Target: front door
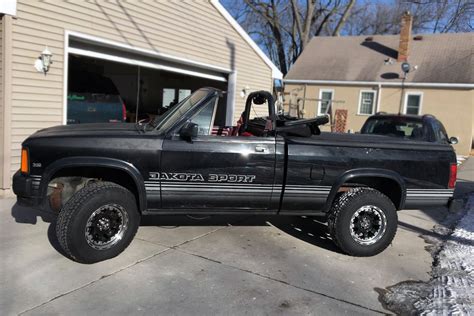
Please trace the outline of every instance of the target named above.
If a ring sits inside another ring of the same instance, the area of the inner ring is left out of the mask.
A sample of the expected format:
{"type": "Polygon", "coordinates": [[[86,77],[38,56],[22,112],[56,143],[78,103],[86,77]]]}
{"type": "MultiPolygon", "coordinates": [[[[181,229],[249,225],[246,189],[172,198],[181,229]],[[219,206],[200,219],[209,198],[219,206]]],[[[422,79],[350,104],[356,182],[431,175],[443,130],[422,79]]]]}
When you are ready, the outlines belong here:
{"type": "Polygon", "coordinates": [[[275,154],[275,140],[272,136],[268,138],[250,137],[229,137],[201,135],[191,142],[183,140],[178,136],[174,136],[164,142],[160,169],[162,208],[206,209],[214,208],[234,210],[241,209],[260,209],[265,210],[269,208],[274,182],[275,154]]]}
{"type": "Polygon", "coordinates": [[[164,140],[161,156],[161,164],[159,177],[161,185],[162,208],[185,209],[200,209],[204,211],[214,208],[231,211],[236,210],[255,209],[268,210],[273,189],[275,166],[275,152],[276,142],[274,137],[212,136],[212,130],[215,113],[215,102],[210,102],[190,120],[198,125],[198,136],[191,141],[182,139],[179,135],[170,135],[164,140]]]}

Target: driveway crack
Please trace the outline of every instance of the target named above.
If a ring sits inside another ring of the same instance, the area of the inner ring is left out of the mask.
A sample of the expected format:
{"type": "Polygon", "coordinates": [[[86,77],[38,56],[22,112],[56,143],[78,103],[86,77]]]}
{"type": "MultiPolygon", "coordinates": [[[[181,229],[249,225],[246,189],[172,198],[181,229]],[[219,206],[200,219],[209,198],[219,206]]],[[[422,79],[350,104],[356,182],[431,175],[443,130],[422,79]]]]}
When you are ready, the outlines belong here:
{"type": "Polygon", "coordinates": [[[18,316],[34,310],[51,302],[82,289],[94,284],[99,281],[105,279],[118,273],[124,270],[134,266],[142,262],[143,262],[165,253],[172,249],[171,248],[167,248],[144,258],[138,260],[124,267],[109,274],[104,275],[97,279],[73,289],[66,292],[60,294],[46,301],[35,306],[25,310],[19,313],[18,316]]]}
{"type": "MultiPolygon", "coordinates": [[[[176,248],[183,245],[198,239],[209,235],[222,229],[232,226],[230,223],[226,226],[217,228],[213,230],[190,239],[186,240],[179,244],[174,246],[170,246],[159,243],[146,240],[141,238],[135,237],[135,239],[146,242],[161,246],[167,247],[167,249],[160,251],[149,256],[138,260],[133,263],[122,268],[109,274],[104,275],[97,279],[78,287],[64,293],[62,293],[42,303],[21,312],[17,315],[21,315],[34,310],[51,302],[82,289],[94,284],[99,281],[114,275],[124,270],[134,266],[140,263],[148,260],[165,253],[171,250],[177,250],[176,248]]],[[[221,263],[207,258],[202,258],[212,261],[216,263],[221,263]]]]}
{"type": "Polygon", "coordinates": [[[242,268],[232,265],[224,263],[208,257],[196,254],[180,249],[175,246],[173,249],[182,253],[196,257],[219,264],[221,264],[229,268],[239,270],[239,271],[251,274],[260,278],[276,282],[301,290],[320,296],[343,303],[350,305],[369,311],[377,313],[386,315],[387,313],[383,311],[364,306],[357,303],[352,302],[342,299],[320,292],[310,289],[293,284],[286,281],[271,277],[257,272],[242,268]]]}

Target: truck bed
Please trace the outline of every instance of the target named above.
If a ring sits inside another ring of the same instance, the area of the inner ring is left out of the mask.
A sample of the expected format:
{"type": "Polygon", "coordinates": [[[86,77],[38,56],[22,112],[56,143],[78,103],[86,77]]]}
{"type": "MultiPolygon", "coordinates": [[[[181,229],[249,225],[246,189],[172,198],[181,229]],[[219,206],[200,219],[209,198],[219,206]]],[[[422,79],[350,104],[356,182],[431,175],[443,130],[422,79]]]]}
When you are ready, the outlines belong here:
{"type": "Polygon", "coordinates": [[[354,147],[373,148],[406,150],[441,151],[452,151],[451,145],[446,144],[442,144],[424,141],[420,141],[381,135],[354,134],[344,133],[335,133],[323,132],[319,135],[314,135],[310,137],[286,137],[287,142],[293,144],[315,145],[334,146],[354,147]]]}

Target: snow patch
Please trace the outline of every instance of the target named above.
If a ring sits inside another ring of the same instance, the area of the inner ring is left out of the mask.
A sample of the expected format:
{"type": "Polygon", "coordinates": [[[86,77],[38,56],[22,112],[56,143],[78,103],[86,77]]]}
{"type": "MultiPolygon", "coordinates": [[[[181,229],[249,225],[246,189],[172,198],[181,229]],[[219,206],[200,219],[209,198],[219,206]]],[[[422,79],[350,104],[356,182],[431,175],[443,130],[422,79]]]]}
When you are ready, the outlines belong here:
{"type": "Polygon", "coordinates": [[[457,164],[460,165],[467,159],[467,156],[465,156],[457,155],[457,164]]]}
{"type": "Polygon", "coordinates": [[[433,273],[434,279],[430,282],[435,286],[429,296],[416,302],[414,307],[426,314],[466,314],[474,312],[474,195],[471,195],[468,202],[466,215],[462,218],[442,249],[438,256],[438,263],[434,268],[433,273]]]}
{"type": "Polygon", "coordinates": [[[381,293],[381,299],[386,308],[398,313],[405,314],[438,315],[467,315],[474,314],[474,195],[471,195],[466,205],[464,217],[458,223],[451,235],[447,237],[435,261],[432,272],[432,277],[430,282],[406,281],[388,288],[381,293]]]}

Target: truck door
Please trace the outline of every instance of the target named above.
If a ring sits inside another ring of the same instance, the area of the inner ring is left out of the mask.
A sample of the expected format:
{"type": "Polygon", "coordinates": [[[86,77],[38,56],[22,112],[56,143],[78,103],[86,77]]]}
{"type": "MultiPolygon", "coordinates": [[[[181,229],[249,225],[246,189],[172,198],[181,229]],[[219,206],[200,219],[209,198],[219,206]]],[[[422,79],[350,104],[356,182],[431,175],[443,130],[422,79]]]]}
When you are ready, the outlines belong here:
{"type": "Polygon", "coordinates": [[[161,186],[162,208],[187,209],[200,209],[204,211],[215,208],[223,211],[254,210],[269,210],[274,183],[275,169],[275,137],[264,137],[220,136],[212,135],[212,130],[216,105],[214,100],[206,106],[189,121],[198,124],[198,136],[190,140],[184,140],[178,135],[171,135],[165,139],[161,156],[160,180],[161,186]]]}

